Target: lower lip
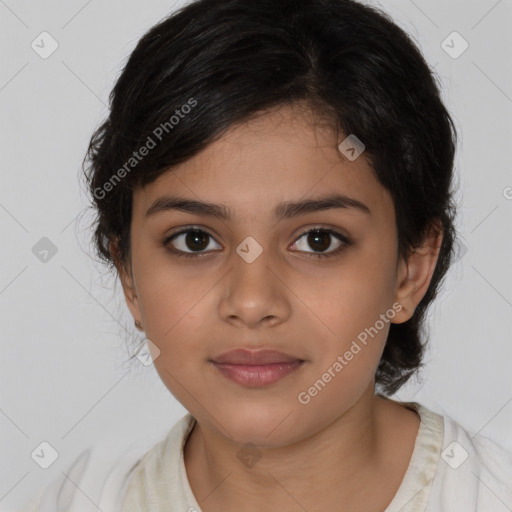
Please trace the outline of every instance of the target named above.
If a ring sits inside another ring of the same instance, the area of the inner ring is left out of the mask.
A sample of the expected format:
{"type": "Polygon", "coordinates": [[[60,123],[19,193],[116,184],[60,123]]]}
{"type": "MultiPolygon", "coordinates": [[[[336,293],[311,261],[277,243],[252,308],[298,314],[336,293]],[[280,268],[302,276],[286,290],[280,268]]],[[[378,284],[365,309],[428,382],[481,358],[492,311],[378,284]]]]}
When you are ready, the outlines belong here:
{"type": "Polygon", "coordinates": [[[259,365],[245,365],[213,362],[213,365],[226,377],[241,385],[249,387],[262,387],[276,382],[295,371],[302,365],[303,361],[298,360],[293,362],[288,362],[259,365]]]}

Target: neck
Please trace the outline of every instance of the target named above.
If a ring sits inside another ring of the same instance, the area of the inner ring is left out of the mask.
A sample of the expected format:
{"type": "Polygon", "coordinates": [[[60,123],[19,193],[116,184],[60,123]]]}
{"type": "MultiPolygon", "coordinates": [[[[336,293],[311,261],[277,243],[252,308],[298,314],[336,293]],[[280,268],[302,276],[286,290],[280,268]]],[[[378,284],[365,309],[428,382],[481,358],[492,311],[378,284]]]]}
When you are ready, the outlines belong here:
{"type": "Polygon", "coordinates": [[[223,510],[251,511],[266,510],[271,502],[273,509],[314,511],[324,509],[336,509],[335,503],[344,503],[344,510],[373,510],[369,502],[363,508],[364,498],[372,484],[382,487],[382,500],[375,510],[383,510],[392,499],[403,477],[412,453],[419,423],[417,415],[394,402],[375,396],[372,387],[355,404],[323,429],[304,439],[290,445],[268,448],[258,448],[259,460],[252,467],[241,464],[238,454],[244,447],[210,429],[202,428],[197,422],[184,448],[185,465],[192,490],[204,512],[223,510]],[[389,458],[396,459],[397,450],[403,460],[393,463],[394,472],[389,470],[389,458]],[[408,432],[404,435],[404,424],[410,425],[408,432]]]}

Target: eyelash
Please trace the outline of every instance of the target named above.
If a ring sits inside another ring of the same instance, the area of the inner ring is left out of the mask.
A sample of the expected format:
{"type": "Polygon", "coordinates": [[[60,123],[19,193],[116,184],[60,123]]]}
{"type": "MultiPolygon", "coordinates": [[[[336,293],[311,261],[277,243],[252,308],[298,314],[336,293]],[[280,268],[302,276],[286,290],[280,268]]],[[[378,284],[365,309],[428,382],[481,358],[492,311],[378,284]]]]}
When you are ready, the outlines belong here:
{"type": "MultiPolygon", "coordinates": [[[[321,259],[321,258],[334,257],[341,253],[344,249],[353,243],[346,237],[340,233],[329,228],[313,227],[300,235],[296,240],[296,241],[312,232],[323,232],[331,235],[338,239],[342,244],[339,248],[331,252],[325,253],[305,253],[310,255],[310,257],[321,259]]],[[[196,232],[204,233],[210,237],[215,238],[209,233],[203,229],[192,227],[188,227],[165,238],[162,245],[174,255],[180,257],[184,257],[188,259],[193,258],[201,257],[201,255],[206,253],[200,252],[187,252],[169,248],[169,243],[175,238],[182,234],[185,234],[193,231],[196,232]]]]}

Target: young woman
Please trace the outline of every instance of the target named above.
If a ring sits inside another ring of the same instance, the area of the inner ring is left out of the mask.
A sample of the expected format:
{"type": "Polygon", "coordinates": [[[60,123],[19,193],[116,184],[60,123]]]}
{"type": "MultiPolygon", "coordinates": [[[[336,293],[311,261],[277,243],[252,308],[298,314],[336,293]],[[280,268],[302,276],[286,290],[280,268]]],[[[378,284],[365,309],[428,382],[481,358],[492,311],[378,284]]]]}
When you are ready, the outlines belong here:
{"type": "Polygon", "coordinates": [[[425,345],[424,318],[452,261],[455,240],[452,177],[456,134],[431,71],[412,40],[383,13],[352,0],[200,0],[192,2],[152,28],[138,43],[112,93],[110,116],[92,137],[85,171],[97,216],[94,239],[100,256],[118,273],[134,323],[145,335],[155,368],[172,395],[189,411],[150,451],[129,455],[110,474],[91,464],[84,452],[72,469],[79,478],[84,467],[96,477],[98,489],[71,486],[65,479],[41,493],[26,510],[179,511],[227,512],[284,511],[451,512],[512,510],[512,455],[482,436],[471,438],[463,427],[417,403],[403,403],[389,399],[420,366],[425,345]]]}

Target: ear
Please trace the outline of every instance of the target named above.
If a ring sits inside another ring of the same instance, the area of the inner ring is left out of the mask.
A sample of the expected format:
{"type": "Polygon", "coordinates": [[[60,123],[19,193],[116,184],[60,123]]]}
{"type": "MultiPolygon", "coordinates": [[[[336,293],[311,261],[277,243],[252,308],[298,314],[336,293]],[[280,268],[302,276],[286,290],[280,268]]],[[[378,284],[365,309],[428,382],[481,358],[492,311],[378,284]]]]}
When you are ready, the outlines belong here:
{"type": "Polygon", "coordinates": [[[391,322],[399,324],[408,320],[412,317],[417,306],[427,292],[430,283],[436,266],[443,238],[442,225],[438,222],[434,222],[431,226],[421,246],[415,249],[406,260],[400,258],[397,274],[397,286],[394,300],[402,305],[402,309],[395,316],[391,322]]]}
{"type": "Polygon", "coordinates": [[[140,305],[135,286],[132,269],[128,267],[128,263],[122,261],[119,255],[119,249],[118,240],[111,240],[109,243],[109,250],[120,279],[126,303],[134,320],[141,322],[142,316],[140,305]]]}

